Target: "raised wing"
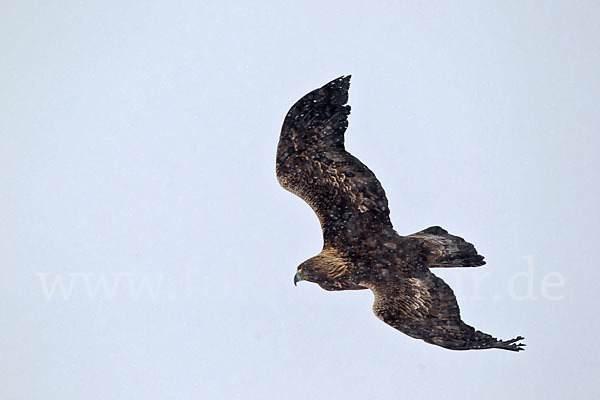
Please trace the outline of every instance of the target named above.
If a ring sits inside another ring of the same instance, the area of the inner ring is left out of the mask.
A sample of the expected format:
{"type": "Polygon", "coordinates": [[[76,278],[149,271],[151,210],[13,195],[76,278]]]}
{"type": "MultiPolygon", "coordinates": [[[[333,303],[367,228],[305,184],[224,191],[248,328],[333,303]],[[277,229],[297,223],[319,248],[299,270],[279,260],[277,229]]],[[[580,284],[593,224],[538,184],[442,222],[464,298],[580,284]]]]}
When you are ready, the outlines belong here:
{"type": "Polygon", "coordinates": [[[276,171],[279,182],[287,190],[299,196],[311,206],[319,218],[324,236],[325,245],[337,247],[344,246],[353,247],[374,241],[380,234],[394,232],[389,217],[388,203],[383,189],[374,174],[356,158],[346,151],[344,145],[344,134],[348,125],[349,105],[347,105],[350,76],[345,76],[337,79],[311,92],[299,100],[289,111],[284,121],[277,150],[276,171]]]}
{"type": "Polygon", "coordinates": [[[373,310],[376,316],[392,327],[414,338],[421,339],[429,343],[455,350],[481,349],[496,348],[515,351],[523,350],[524,344],[516,343],[524,339],[520,337],[506,341],[497,339],[466,324],[461,320],[459,308],[453,291],[444,281],[426,269],[422,269],[419,273],[412,277],[396,278],[383,281],[362,283],[373,291],[375,295],[373,310]]]}

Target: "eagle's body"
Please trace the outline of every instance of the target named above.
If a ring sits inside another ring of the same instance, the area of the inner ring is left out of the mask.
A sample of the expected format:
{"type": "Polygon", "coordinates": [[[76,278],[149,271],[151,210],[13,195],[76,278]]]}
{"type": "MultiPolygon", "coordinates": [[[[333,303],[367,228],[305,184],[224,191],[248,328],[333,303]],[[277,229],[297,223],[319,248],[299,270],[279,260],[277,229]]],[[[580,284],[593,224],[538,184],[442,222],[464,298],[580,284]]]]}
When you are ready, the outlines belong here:
{"type": "Polygon", "coordinates": [[[388,203],[383,188],[373,173],[356,158],[345,150],[344,139],[350,108],[347,104],[350,76],[339,78],[301,98],[290,110],[284,121],[277,151],[276,171],[279,182],[286,189],[304,199],[313,209],[320,220],[325,244],[321,253],[299,265],[295,280],[307,280],[317,283],[325,290],[348,290],[371,289],[375,295],[374,313],[386,323],[411,336],[437,345],[456,350],[498,348],[519,351],[522,345],[516,343],[521,337],[508,341],[503,341],[476,330],[462,322],[455,297],[449,286],[428,269],[435,267],[473,267],[486,264],[472,245],[438,227],[433,227],[409,236],[401,236],[396,233],[390,221],[388,203]]]}

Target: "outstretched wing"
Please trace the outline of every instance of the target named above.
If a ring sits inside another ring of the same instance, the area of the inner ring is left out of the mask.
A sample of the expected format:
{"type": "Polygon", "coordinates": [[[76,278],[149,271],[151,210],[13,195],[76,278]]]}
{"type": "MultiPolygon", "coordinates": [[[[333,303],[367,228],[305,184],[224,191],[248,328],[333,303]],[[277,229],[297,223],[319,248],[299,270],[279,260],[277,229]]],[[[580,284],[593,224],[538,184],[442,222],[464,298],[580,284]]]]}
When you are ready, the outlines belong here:
{"type": "Polygon", "coordinates": [[[373,310],[377,317],[396,329],[412,337],[423,340],[429,343],[455,350],[481,349],[496,348],[515,351],[523,350],[524,344],[517,343],[522,337],[506,341],[497,339],[466,324],[461,320],[459,308],[453,291],[444,281],[426,269],[422,269],[415,276],[399,279],[392,279],[375,283],[360,283],[371,288],[375,295],[373,310]]]}
{"type": "Polygon", "coordinates": [[[324,236],[325,245],[342,246],[354,246],[367,240],[373,241],[380,233],[393,231],[389,216],[388,202],[383,189],[374,174],[356,158],[346,151],[344,145],[344,134],[348,125],[349,105],[347,105],[350,76],[345,76],[332,81],[302,97],[289,111],[284,121],[277,150],[276,171],[278,180],[284,188],[305,200],[315,211],[320,221],[324,236]]]}

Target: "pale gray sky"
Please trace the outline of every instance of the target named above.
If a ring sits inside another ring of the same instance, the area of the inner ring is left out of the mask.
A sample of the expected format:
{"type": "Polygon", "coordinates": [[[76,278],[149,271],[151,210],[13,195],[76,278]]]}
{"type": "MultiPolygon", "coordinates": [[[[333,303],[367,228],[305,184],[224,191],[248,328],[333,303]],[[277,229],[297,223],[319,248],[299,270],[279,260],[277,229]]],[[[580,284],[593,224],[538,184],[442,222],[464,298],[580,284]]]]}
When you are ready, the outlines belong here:
{"type": "Polygon", "coordinates": [[[0,8],[0,182],[0,263],[4,278],[0,280],[0,399],[195,399],[460,398],[596,398],[600,360],[597,284],[600,273],[596,238],[599,225],[600,30],[598,2],[487,1],[457,2],[278,2],[168,1],[36,2],[6,1],[0,8]],[[275,149],[283,116],[303,94],[342,74],[353,74],[347,148],[376,172],[388,194],[395,228],[403,235],[437,224],[473,242],[489,263],[478,270],[436,271],[455,289],[465,322],[504,339],[524,334],[528,348],[521,354],[499,351],[454,352],[411,339],[373,317],[370,291],[330,293],[305,283],[293,288],[292,280],[297,264],[321,250],[321,235],[317,219],[307,205],[278,186],[274,173],[275,149]]]}

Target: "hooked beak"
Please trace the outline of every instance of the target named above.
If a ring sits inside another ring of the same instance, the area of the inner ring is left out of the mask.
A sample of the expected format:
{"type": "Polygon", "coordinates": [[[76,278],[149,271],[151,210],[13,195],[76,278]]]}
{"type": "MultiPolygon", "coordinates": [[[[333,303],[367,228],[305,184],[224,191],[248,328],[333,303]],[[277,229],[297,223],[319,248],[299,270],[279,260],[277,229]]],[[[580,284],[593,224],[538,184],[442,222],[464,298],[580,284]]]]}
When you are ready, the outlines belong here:
{"type": "Polygon", "coordinates": [[[299,273],[301,272],[297,272],[294,277],[294,286],[297,286],[297,282],[301,281],[302,279],[303,281],[303,278],[301,274],[299,273]]]}

